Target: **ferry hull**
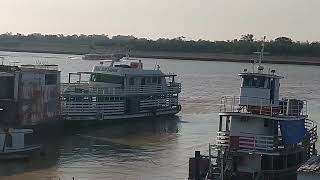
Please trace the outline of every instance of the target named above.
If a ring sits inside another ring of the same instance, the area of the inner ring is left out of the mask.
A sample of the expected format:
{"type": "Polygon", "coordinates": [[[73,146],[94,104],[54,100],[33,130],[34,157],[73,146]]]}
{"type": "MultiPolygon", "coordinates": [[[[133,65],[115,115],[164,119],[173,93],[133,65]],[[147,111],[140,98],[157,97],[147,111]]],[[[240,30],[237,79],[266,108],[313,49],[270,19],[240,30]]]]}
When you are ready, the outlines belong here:
{"type": "Polygon", "coordinates": [[[131,114],[117,115],[113,115],[103,116],[103,118],[97,118],[97,116],[87,115],[79,115],[65,116],[64,119],[69,122],[72,121],[99,121],[118,120],[138,118],[155,117],[170,115],[174,115],[178,113],[179,113],[180,110],[178,109],[175,109],[171,110],[154,112],[139,113],[131,114]]]}

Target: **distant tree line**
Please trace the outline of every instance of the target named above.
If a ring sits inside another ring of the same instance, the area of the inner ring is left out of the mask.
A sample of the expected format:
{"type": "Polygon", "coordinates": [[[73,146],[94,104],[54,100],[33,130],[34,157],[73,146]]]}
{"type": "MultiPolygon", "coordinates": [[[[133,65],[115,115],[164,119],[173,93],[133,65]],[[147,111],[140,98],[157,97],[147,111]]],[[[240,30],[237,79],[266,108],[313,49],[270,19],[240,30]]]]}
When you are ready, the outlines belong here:
{"type": "MultiPolygon", "coordinates": [[[[61,34],[53,35],[45,35],[37,33],[27,35],[19,34],[6,33],[0,35],[0,47],[20,47],[25,45],[40,44],[53,44],[60,45],[62,44],[70,46],[86,46],[91,49],[112,48],[116,48],[128,51],[132,50],[153,51],[187,52],[221,53],[238,54],[251,54],[257,51],[261,48],[261,40],[256,40],[252,34],[242,35],[240,39],[229,40],[225,41],[211,41],[199,39],[200,40],[186,40],[183,36],[171,39],[161,38],[157,40],[152,40],[144,38],[139,38],[132,36],[121,36],[121,35],[110,37],[107,35],[65,35],[61,34]]],[[[320,42],[307,42],[294,41],[287,37],[278,37],[278,38],[265,42],[265,50],[272,55],[291,56],[301,56],[320,57],[320,42]]]]}

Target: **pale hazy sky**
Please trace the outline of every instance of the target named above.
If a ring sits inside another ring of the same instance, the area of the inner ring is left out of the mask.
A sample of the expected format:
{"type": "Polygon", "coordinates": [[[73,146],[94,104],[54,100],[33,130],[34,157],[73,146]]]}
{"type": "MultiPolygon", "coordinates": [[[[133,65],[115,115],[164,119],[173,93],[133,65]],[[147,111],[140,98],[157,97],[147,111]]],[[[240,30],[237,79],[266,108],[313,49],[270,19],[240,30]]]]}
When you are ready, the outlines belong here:
{"type": "Polygon", "coordinates": [[[184,35],[188,39],[193,39],[224,40],[238,38],[243,34],[248,33],[252,33],[258,38],[266,35],[270,39],[280,36],[288,36],[296,40],[320,41],[320,0],[0,0],[0,33],[10,32],[17,33],[33,33],[37,32],[51,34],[57,34],[61,33],[66,34],[107,34],[111,36],[119,34],[156,39],[160,37],[172,38],[184,35]]]}

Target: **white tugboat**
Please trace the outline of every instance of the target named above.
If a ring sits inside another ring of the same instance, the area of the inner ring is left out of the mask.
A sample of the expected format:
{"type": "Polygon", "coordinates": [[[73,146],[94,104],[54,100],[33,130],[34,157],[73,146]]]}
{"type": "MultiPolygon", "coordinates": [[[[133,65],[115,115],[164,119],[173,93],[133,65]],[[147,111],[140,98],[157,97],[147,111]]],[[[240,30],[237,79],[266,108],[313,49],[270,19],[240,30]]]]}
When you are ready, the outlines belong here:
{"type": "Polygon", "coordinates": [[[181,84],[175,81],[176,74],[165,74],[161,71],[159,66],[151,70],[145,70],[141,61],[136,62],[128,61],[113,60],[109,66],[102,62],[94,67],[92,72],[85,72],[69,73],[69,82],[63,84],[62,92],[63,100],[63,114],[66,120],[109,120],[133,118],[166,115],[172,115],[178,113],[181,109],[178,99],[178,96],[181,91],[181,84]],[[84,81],[84,76],[88,76],[89,81],[84,81]],[[76,81],[72,81],[76,77],[76,81]]]}
{"type": "Polygon", "coordinates": [[[261,62],[263,58],[264,45],[260,53],[260,60],[257,71],[248,72],[246,69],[239,75],[242,79],[239,97],[234,97],[226,96],[221,98],[221,106],[219,116],[219,128],[217,134],[217,138],[216,145],[209,145],[209,157],[201,156],[199,151],[196,152],[196,157],[190,159],[189,172],[189,179],[286,179],[296,179],[296,172],[297,168],[309,159],[312,155],[316,154],[315,144],[317,140],[317,123],[308,118],[307,109],[307,101],[294,98],[279,98],[280,80],[281,76],[276,75],[275,71],[265,72],[261,62]]]}

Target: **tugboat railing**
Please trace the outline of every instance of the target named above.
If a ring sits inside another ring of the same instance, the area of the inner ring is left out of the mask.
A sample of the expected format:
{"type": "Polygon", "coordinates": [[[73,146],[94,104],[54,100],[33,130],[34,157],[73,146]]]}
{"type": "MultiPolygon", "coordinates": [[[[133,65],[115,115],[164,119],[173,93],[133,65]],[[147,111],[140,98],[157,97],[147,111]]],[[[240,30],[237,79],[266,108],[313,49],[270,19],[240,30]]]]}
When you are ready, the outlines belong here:
{"type": "Polygon", "coordinates": [[[275,105],[270,102],[270,99],[266,99],[257,97],[231,96],[223,96],[221,99],[220,112],[230,112],[249,113],[262,115],[273,116],[307,116],[307,100],[301,100],[286,98],[279,101],[279,105],[275,105]]]}
{"type": "MultiPolygon", "coordinates": [[[[233,150],[240,151],[256,152],[265,153],[276,153],[285,150],[285,147],[282,141],[282,136],[270,136],[250,134],[243,134],[239,136],[230,136],[230,132],[226,131],[217,131],[217,147],[224,148],[229,148],[233,150]]],[[[307,131],[307,135],[305,139],[301,142],[297,144],[297,147],[308,147],[315,143],[318,139],[317,132],[317,123],[309,119],[305,119],[305,127],[307,131]]]]}

